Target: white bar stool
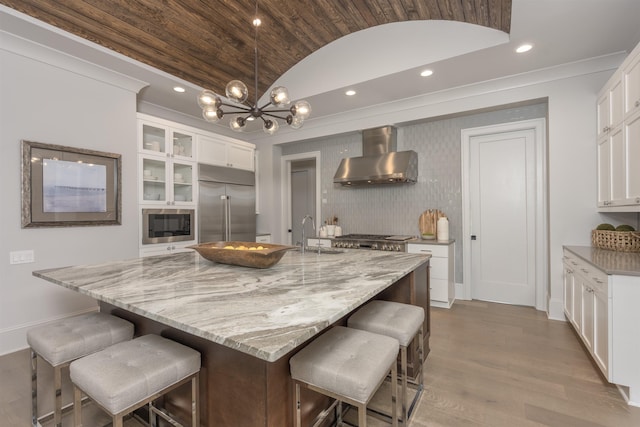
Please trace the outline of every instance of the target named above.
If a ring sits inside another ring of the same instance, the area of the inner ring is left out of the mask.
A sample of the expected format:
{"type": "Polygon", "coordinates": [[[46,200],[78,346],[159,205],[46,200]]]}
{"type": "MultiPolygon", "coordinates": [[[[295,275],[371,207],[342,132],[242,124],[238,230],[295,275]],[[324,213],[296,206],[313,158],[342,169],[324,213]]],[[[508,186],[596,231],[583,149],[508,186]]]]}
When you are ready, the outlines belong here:
{"type": "Polygon", "coordinates": [[[413,305],[387,301],[374,300],[368,303],[350,316],[347,323],[348,327],[371,332],[395,338],[400,342],[402,395],[401,400],[402,404],[401,419],[406,426],[410,413],[408,404],[407,387],[407,348],[414,339],[418,336],[418,394],[422,391],[423,385],[424,342],[423,337],[424,308],[413,305]]]}
{"type": "Polygon", "coordinates": [[[367,405],[390,371],[392,376],[391,388],[392,426],[397,427],[398,423],[396,407],[397,377],[397,360],[399,345],[397,340],[389,337],[355,329],[336,326],[313,341],[293,356],[290,360],[290,368],[295,387],[294,409],[296,416],[295,427],[301,427],[301,409],[300,388],[304,387],[336,399],[337,415],[337,426],[342,425],[342,412],[341,403],[345,402],[358,408],[359,427],[367,427],[367,405]]]}
{"type": "Polygon", "coordinates": [[[64,319],[31,329],[27,333],[27,339],[31,352],[32,408],[32,426],[36,426],[41,422],[48,420],[53,416],[55,426],[60,427],[62,423],[62,412],[70,409],[70,405],[62,408],[61,370],[72,361],[105,348],[109,346],[133,338],[134,325],[126,320],[108,314],[97,312],[85,314],[64,319]],[[37,399],[37,359],[38,355],[53,367],[54,373],[54,409],[52,414],[38,416],[37,399]]]}
{"type": "Polygon", "coordinates": [[[76,427],[82,426],[82,409],[81,400],[83,392],[101,408],[111,416],[114,427],[122,427],[124,416],[145,405],[149,405],[150,424],[156,427],[158,414],[173,426],[181,426],[174,417],[165,410],[154,405],[155,400],[170,391],[186,383],[191,382],[191,427],[200,427],[199,406],[199,374],[201,362],[201,356],[199,352],[191,348],[157,335],[150,334],[111,346],[101,351],[74,361],[70,365],[70,374],[74,387],[74,419],[76,427]]]}

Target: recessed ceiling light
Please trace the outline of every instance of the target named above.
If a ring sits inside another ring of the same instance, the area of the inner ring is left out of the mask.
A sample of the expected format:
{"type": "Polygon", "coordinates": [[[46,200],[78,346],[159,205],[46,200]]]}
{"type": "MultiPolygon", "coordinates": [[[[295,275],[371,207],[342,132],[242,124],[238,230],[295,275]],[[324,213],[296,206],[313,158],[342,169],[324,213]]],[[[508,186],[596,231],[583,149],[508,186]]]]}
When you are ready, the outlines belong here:
{"type": "Polygon", "coordinates": [[[185,92],[185,88],[179,86],[175,86],[173,89],[174,91],[179,93],[183,93],[185,92]]]}
{"type": "Polygon", "coordinates": [[[357,93],[356,92],[355,90],[347,90],[345,93],[345,95],[349,96],[353,96],[357,93]]]}
{"type": "Polygon", "coordinates": [[[427,70],[424,70],[419,74],[423,77],[427,77],[432,75],[433,73],[433,71],[429,69],[425,69],[427,70]]]}
{"type": "Polygon", "coordinates": [[[517,53],[522,53],[527,52],[532,49],[533,45],[529,44],[521,44],[516,50],[517,53]]]}

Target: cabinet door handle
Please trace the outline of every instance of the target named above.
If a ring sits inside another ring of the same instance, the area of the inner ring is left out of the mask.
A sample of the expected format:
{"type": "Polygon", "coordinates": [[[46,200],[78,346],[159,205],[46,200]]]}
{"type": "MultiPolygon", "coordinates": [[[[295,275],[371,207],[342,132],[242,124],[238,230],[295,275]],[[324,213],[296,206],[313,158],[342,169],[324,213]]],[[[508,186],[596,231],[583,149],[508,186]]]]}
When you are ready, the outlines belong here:
{"type": "Polygon", "coordinates": [[[432,252],[431,250],[421,249],[420,248],[420,252],[428,253],[431,254],[432,252]]]}
{"type": "Polygon", "coordinates": [[[639,107],[640,105],[640,100],[636,100],[635,103],[635,107],[639,107]]]}
{"type": "Polygon", "coordinates": [[[587,269],[581,268],[581,271],[585,273],[589,273],[589,271],[587,269]]]}

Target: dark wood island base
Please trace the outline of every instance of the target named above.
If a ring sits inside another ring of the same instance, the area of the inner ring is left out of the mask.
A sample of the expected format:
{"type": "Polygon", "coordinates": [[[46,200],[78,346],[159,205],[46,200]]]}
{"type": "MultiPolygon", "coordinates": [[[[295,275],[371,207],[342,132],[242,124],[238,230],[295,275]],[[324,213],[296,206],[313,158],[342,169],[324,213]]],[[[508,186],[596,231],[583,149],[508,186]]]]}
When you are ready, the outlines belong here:
{"type": "MultiPolygon", "coordinates": [[[[198,350],[202,356],[200,388],[201,425],[213,427],[285,427],[294,425],[293,412],[293,387],[289,370],[289,358],[314,338],[299,346],[274,362],[269,362],[171,327],[101,301],[100,310],[132,321],[136,327],[136,336],[152,333],[164,336],[198,350]]],[[[424,263],[372,298],[418,305],[425,309],[424,341],[425,349],[425,361],[429,351],[430,319],[428,263],[424,263]]],[[[306,426],[330,403],[328,398],[304,389],[303,421],[306,426]]],[[[189,387],[170,393],[164,404],[183,419],[188,420],[190,412],[189,387]]],[[[418,360],[415,347],[413,343],[409,350],[409,375],[415,376],[412,362],[418,360]]],[[[348,315],[333,324],[346,326],[348,315]]]]}

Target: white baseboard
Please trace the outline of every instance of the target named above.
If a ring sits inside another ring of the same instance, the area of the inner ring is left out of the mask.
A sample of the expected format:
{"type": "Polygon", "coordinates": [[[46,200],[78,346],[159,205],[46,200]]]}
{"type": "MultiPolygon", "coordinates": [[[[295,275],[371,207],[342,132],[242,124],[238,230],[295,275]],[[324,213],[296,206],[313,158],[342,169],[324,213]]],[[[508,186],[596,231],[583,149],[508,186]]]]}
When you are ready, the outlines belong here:
{"type": "Polygon", "coordinates": [[[548,304],[548,310],[547,314],[549,319],[562,321],[566,321],[564,313],[564,304],[563,300],[557,299],[549,299],[548,304]]]}
{"type": "Polygon", "coordinates": [[[92,307],[72,313],[65,314],[39,321],[18,325],[13,327],[0,330],[0,356],[22,350],[28,347],[26,336],[28,330],[35,327],[54,321],[70,317],[95,311],[98,311],[98,307],[92,307]]]}
{"type": "Polygon", "coordinates": [[[468,300],[465,297],[464,285],[461,283],[455,283],[455,299],[458,300],[468,300]]]}

